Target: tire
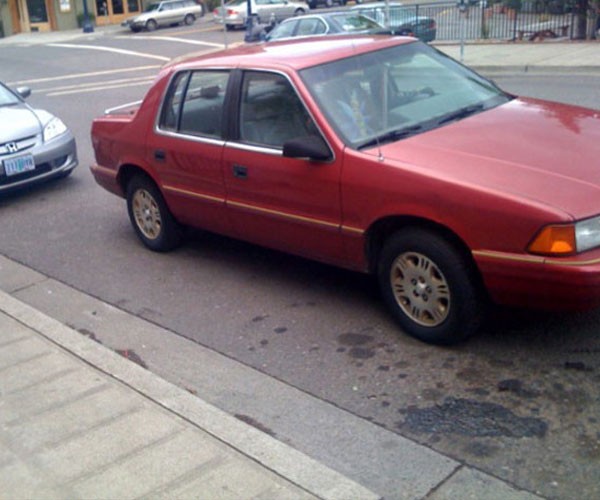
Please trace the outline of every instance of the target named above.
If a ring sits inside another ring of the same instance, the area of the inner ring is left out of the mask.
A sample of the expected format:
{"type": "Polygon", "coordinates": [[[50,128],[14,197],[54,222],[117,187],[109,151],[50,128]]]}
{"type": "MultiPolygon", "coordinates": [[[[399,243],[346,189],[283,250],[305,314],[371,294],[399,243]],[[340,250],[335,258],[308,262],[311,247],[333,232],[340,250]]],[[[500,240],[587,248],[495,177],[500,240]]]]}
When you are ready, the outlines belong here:
{"type": "Polygon", "coordinates": [[[451,345],[465,340],[477,331],[483,318],[483,300],[480,286],[473,265],[444,238],[437,234],[423,229],[411,228],[394,234],[384,245],[378,264],[378,279],[384,301],[404,331],[408,334],[424,342],[441,345],[451,345]]]}
{"type": "Polygon", "coordinates": [[[159,189],[151,179],[144,175],[136,175],[128,182],[126,195],[128,212],[131,223],[136,233],[145,246],[154,251],[165,252],[175,248],[182,242],[182,229],[170,212],[159,189]]]}
{"type": "Polygon", "coordinates": [[[194,15],[190,14],[187,14],[184,19],[184,24],[187,25],[191,25],[195,22],[195,18],[194,15]]]}
{"type": "Polygon", "coordinates": [[[145,27],[147,31],[152,31],[156,30],[158,26],[157,22],[153,19],[150,19],[146,22],[145,27]]]}
{"type": "Polygon", "coordinates": [[[226,31],[233,31],[235,28],[235,26],[230,24],[226,24],[225,27],[226,31]]]}
{"type": "Polygon", "coordinates": [[[294,16],[299,16],[305,14],[305,10],[301,8],[297,8],[294,12],[294,16]]]}

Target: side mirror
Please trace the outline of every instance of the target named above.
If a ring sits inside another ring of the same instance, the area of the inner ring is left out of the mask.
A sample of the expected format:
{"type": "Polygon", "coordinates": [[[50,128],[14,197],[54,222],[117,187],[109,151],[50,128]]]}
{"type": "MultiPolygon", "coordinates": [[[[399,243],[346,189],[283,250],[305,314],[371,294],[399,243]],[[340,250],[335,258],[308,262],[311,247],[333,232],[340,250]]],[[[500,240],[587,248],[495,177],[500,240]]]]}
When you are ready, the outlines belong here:
{"type": "Polygon", "coordinates": [[[332,154],[329,147],[325,141],[321,136],[314,135],[310,135],[289,140],[283,144],[283,156],[290,158],[302,158],[319,161],[327,161],[332,159],[332,154]]]}
{"type": "Polygon", "coordinates": [[[21,87],[16,87],[15,91],[21,98],[25,99],[31,95],[31,90],[29,87],[23,86],[21,87]]]}

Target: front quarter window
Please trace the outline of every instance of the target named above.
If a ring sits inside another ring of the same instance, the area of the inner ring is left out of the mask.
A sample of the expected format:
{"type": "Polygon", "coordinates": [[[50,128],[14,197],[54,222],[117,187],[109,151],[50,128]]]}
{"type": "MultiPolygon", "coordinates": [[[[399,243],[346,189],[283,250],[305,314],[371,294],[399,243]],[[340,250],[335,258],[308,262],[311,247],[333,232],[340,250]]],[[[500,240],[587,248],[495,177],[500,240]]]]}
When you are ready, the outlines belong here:
{"type": "Polygon", "coordinates": [[[352,148],[359,149],[400,139],[445,125],[507,102],[511,97],[504,93],[492,83],[432,48],[420,42],[412,42],[347,58],[305,69],[301,73],[301,77],[326,117],[343,141],[352,148]]]}

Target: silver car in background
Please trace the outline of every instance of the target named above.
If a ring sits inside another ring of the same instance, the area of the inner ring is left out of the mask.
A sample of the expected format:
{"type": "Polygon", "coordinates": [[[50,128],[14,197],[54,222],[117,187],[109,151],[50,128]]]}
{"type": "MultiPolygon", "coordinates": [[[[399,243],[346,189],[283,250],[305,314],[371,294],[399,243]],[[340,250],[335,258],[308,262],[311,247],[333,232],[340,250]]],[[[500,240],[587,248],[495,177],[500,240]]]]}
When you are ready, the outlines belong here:
{"type": "Polygon", "coordinates": [[[31,94],[30,88],[22,87],[14,91],[0,83],[0,195],[5,192],[53,178],[67,177],[78,164],[75,139],[72,133],[62,121],[47,111],[30,107],[23,100],[31,94]]]}
{"type": "Polygon", "coordinates": [[[144,29],[151,32],[161,26],[168,26],[182,24],[190,25],[194,23],[196,19],[204,16],[205,12],[204,6],[201,2],[194,0],[164,0],[150,3],[141,14],[123,21],[122,25],[128,27],[134,32],[138,32],[144,29]]]}
{"type": "MultiPolygon", "coordinates": [[[[252,6],[252,13],[255,17],[258,24],[262,23],[279,22],[290,17],[301,15],[309,10],[308,4],[303,1],[293,0],[251,0],[252,6]]],[[[231,0],[224,4],[224,7],[218,7],[213,11],[215,23],[224,24],[227,30],[246,26],[247,12],[247,0],[231,0]]]]}

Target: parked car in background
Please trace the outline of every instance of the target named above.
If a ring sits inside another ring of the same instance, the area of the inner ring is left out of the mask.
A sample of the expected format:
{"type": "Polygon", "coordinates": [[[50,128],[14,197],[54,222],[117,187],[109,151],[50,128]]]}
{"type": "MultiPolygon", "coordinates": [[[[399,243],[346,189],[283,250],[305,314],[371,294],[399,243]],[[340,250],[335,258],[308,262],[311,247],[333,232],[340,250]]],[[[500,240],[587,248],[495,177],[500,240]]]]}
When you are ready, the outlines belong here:
{"type": "Polygon", "coordinates": [[[359,4],[351,9],[373,19],[382,25],[388,27],[396,35],[403,35],[414,36],[426,42],[435,41],[437,28],[436,22],[433,18],[426,16],[415,16],[415,6],[404,6],[399,3],[389,3],[389,22],[386,23],[386,7],[385,2],[377,2],[373,3],[359,4]]]}
{"type": "Polygon", "coordinates": [[[4,192],[54,178],[67,177],[78,164],[76,145],[73,134],[61,120],[47,111],[30,107],[24,100],[31,92],[29,88],[23,86],[14,91],[0,83],[0,196],[4,192]]]}
{"type": "MultiPolygon", "coordinates": [[[[257,24],[275,23],[291,17],[303,14],[309,10],[308,6],[305,2],[297,0],[252,0],[252,13],[257,24]]],[[[218,7],[213,11],[214,15],[214,22],[225,25],[226,29],[232,29],[246,26],[247,12],[247,0],[231,0],[222,7],[218,7]]]]}
{"type": "Polygon", "coordinates": [[[265,37],[266,41],[282,40],[288,38],[324,35],[331,35],[344,33],[361,34],[390,34],[390,31],[372,19],[356,12],[344,11],[336,12],[324,12],[317,14],[310,14],[288,19],[273,28],[265,37]]]}
{"type": "Polygon", "coordinates": [[[347,2],[347,0],[307,0],[308,6],[309,4],[310,9],[315,9],[321,6],[329,8],[337,4],[340,6],[345,6],[347,2]]]}
{"type": "Polygon", "coordinates": [[[163,67],[138,108],[111,112],[93,121],[91,133],[96,163],[90,168],[98,184],[125,199],[133,229],[145,246],[156,251],[167,251],[181,244],[184,226],[193,226],[376,276],[385,302],[404,331],[427,342],[452,344],[478,331],[488,299],[504,304],[552,309],[590,308],[600,305],[600,118],[599,111],[506,94],[491,82],[424,43],[409,37],[351,36],[343,35],[240,46],[227,51],[179,59],[163,67]]]}
{"type": "Polygon", "coordinates": [[[185,24],[190,25],[205,14],[204,5],[196,0],[167,0],[159,2],[149,3],[142,13],[126,20],[121,25],[128,27],[134,32],[138,32],[144,29],[151,32],[161,26],[168,26],[180,24],[185,24]]]}

